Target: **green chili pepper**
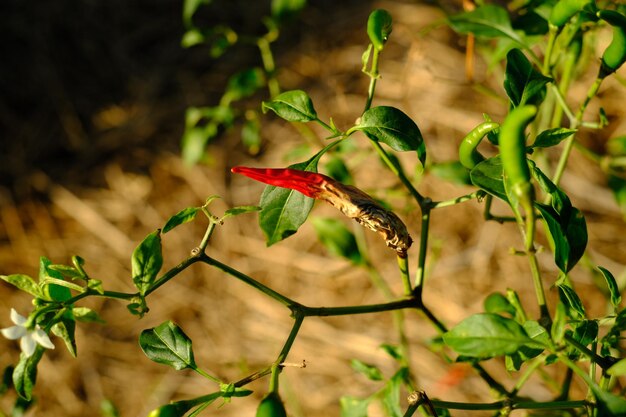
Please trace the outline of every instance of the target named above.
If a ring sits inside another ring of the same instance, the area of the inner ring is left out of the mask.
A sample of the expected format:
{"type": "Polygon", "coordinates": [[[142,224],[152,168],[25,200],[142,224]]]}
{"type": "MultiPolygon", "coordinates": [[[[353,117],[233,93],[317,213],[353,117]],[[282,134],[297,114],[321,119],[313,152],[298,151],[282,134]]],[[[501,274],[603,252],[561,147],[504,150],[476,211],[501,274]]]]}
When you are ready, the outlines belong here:
{"type": "Polygon", "coordinates": [[[549,23],[559,28],[565,25],[572,17],[584,8],[582,7],[592,2],[589,0],[560,0],[553,8],[549,17],[549,23]]]}
{"type": "Polygon", "coordinates": [[[611,25],[613,29],[613,34],[612,41],[604,52],[601,59],[601,67],[599,77],[603,78],[613,73],[623,65],[626,60],[626,17],[619,12],[608,10],[603,10],[597,13],[597,16],[611,25]]]}
{"type": "Polygon", "coordinates": [[[369,16],[367,24],[367,33],[374,47],[378,51],[382,51],[383,47],[392,31],[392,19],[390,13],[383,9],[376,9],[369,16]]]}
{"type": "Polygon", "coordinates": [[[503,169],[505,177],[505,182],[526,212],[533,211],[532,204],[534,197],[534,190],[530,181],[530,173],[526,156],[526,143],[524,131],[527,125],[533,120],[537,113],[537,107],[530,105],[526,105],[513,109],[506,118],[500,129],[499,144],[503,169]]]}
{"type": "Polygon", "coordinates": [[[467,135],[462,141],[459,147],[459,160],[464,167],[468,169],[474,168],[479,163],[486,159],[478,152],[477,147],[485,136],[499,127],[499,124],[494,122],[484,122],[476,127],[471,131],[467,135]]]}
{"type": "Polygon", "coordinates": [[[278,393],[276,392],[269,392],[262,400],[257,409],[256,417],[287,417],[286,411],[283,403],[278,393]]]}

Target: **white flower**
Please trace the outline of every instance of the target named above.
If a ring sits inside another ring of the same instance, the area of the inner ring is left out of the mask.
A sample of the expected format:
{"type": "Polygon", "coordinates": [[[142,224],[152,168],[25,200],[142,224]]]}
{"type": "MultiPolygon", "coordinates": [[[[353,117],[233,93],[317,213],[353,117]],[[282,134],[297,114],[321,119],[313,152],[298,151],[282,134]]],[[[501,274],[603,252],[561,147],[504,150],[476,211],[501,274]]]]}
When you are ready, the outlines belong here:
{"type": "Polygon", "coordinates": [[[9,339],[14,340],[20,339],[20,346],[22,351],[25,355],[30,357],[34,352],[37,344],[38,344],[48,349],[54,349],[54,346],[47,333],[42,330],[38,325],[33,329],[26,328],[27,319],[15,311],[15,309],[11,309],[10,317],[15,326],[5,328],[0,330],[3,336],[9,339]]]}

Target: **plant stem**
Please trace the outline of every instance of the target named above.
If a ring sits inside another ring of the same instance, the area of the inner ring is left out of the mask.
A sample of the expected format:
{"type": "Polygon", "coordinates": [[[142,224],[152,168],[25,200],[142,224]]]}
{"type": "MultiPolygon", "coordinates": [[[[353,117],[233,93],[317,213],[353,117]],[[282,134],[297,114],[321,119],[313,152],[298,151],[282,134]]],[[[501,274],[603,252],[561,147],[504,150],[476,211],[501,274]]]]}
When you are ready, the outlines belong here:
{"type": "Polygon", "coordinates": [[[615,362],[614,358],[607,357],[603,357],[599,355],[585,346],[581,344],[576,340],[575,340],[571,334],[565,333],[564,339],[568,344],[572,346],[578,350],[586,356],[594,363],[598,364],[605,371],[612,366],[615,362]]]}
{"type": "Polygon", "coordinates": [[[425,274],[425,266],[427,253],[429,233],[430,215],[430,206],[427,206],[422,209],[422,216],[419,247],[418,264],[416,274],[415,285],[413,291],[414,295],[421,301],[422,297],[425,274]]]}
{"type": "Polygon", "coordinates": [[[442,201],[434,202],[430,204],[432,209],[447,207],[475,199],[480,199],[486,195],[485,191],[479,190],[478,191],[465,195],[452,199],[442,201]]]}
{"type": "Polygon", "coordinates": [[[378,66],[379,56],[380,52],[374,47],[371,47],[371,60],[372,58],[370,69],[368,72],[365,68],[364,71],[370,78],[370,81],[368,89],[368,95],[366,101],[365,107],[363,112],[367,111],[371,106],[373,99],[375,91],[377,80],[379,77],[378,66]]]}
{"type": "Polygon", "coordinates": [[[415,298],[407,298],[405,299],[384,303],[365,305],[334,307],[311,307],[300,305],[300,309],[305,317],[316,316],[323,317],[348,315],[365,314],[397,310],[416,307],[417,304],[415,298]]]}
{"type": "Polygon", "coordinates": [[[442,408],[460,410],[499,410],[506,407],[512,410],[522,409],[549,410],[568,409],[585,407],[589,404],[586,400],[568,401],[555,401],[545,402],[523,401],[516,401],[506,400],[489,403],[471,403],[455,402],[435,400],[431,400],[432,404],[438,408],[442,408]]]}
{"type": "Polygon", "coordinates": [[[191,265],[201,260],[200,256],[190,256],[182,262],[176,266],[167,271],[162,277],[156,280],[146,292],[143,296],[147,296],[180,273],[191,265]]]}
{"type": "MultiPolygon", "coordinates": [[[[554,184],[558,186],[567,164],[575,139],[575,134],[566,139],[565,144],[552,179],[554,184]]],[[[571,124],[570,128],[576,129],[581,122],[585,111],[591,99],[595,97],[602,83],[603,79],[604,78],[598,77],[590,88],[584,101],[581,105],[574,119],[571,124]]]]}
{"type": "Polygon", "coordinates": [[[291,308],[293,306],[298,305],[298,303],[266,286],[245,274],[233,268],[214,259],[203,253],[200,253],[197,258],[192,258],[203,262],[211,266],[213,266],[251,286],[286,306],[291,308]]]}
{"type": "Polygon", "coordinates": [[[294,323],[287,339],[283,347],[271,369],[270,392],[278,392],[279,375],[281,371],[281,365],[285,360],[296,338],[305,317],[301,312],[301,310],[294,309],[294,323]]]}
{"type": "MultiPolygon", "coordinates": [[[[421,207],[425,204],[425,198],[417,190],[406,176],[401,166],[396,165],[389,157],[387,153],[379,142],[375,141],[370,141],[379,154],[381,158],[392,172],[396,175],[410,193],[411,195],[421,207]]],[[[427,201],[430,203],[430,200],[427,201]]]]}

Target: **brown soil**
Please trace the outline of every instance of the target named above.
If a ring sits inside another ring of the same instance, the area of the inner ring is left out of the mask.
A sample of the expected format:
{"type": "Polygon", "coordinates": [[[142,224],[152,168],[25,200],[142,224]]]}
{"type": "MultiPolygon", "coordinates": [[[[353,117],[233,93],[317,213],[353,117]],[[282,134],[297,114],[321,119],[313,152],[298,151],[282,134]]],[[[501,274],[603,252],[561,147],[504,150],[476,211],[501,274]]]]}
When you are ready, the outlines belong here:
{"type": "MultiPolygon", "coordinates": [[[[240,144],[238,127],[210,145],[208,163],[191,167],[181,163],[178,147],[187,106],[214,105],[229,73],[256,60],[254,54],[230,56],[214,64],[202,48],[188,51],[179,48],[181,29],[179,3],[163,1],[141,7],[118,1],[71,10],[48,5],[49,10],[10,10],[2,37],[14,40],[10,52],[14,65],[2,65],[1,106],[0,273],[37,275],[39,256],[67,264],[74,253],[84,257],[88,274],[102,280],[107,290],[131,291],[130,256],[137,243],[182,208],[199,205],[211,194],[223,197],[210,207],[217,214],[234,205],[256,204],[263,187],[244,178],[232,178],[228,170],[232,165],[285,166],[303,158],[291,156],[305,140],[297,128],[270,116],[264,118],[262,151],[256,156],[248,155],[240,144]]],[[[148,361],[136,342],[141,331],[172,319],[193,339],[197,363],[205,370],[232,382],[270,364],[278,353],[292,323],[288,309],[210,266],[194,265],[149,297],[150,313],[140,320],[128,314],[124,303],[91,299],[85,302],[106,320],[106,325],[77,325],[78,358],[72,358],[56,338],[56,350],[47,352],[40,365],[33,416],[97,416],[102,400],[109,399],[124,417],[143,416],[160,404],[210,393],[216,386],[190,371],[179,371],[148,361]]],[[[475,83],[468,82],[464,70],[464,40],[441,25],[442,10],[423,3],[387,0],[370,3],[347,2],[335,11],[329,2],[313,2],[299,27],[290,27],[276,48],[282,89],[306,89],[322,118],[331,115],[338,126],[347,127],[362,111],[368,80],[360,71],[367,16],[372,7],[385,7],[394,17],[394,32],[383,54],[375,105],[395,105],[413,117],[425,138],[430,158],[437,162],[454,160],[459,140],[488,113],[497,121],[503,117],[501,68],[489,68],[478,58],[475,69],[475,83]],[[485,96],[477,86],[491,88],[499,97],[485,96]]],[[[484,297],[493,291],[517,290],[533,316],[537,316],[526,259],[509,255],[509,249],[522,247],[516,227],[482,220],[483,203],[474,201],[433,212],[425,302],[444,323],[451,325],[482,308],[484,297]]],[[[230,219],[217,229],[208,249],[210,255],[305,305],[334,306],[382,302],[383,298],[364,272],[325,252],[309,223],[287,240],[267,249],[255,213],[230,219]]],[[[281,390],[292,416],[338,416],[340,396],[366,396],[380,388],[349,368],[352,358],[380,366],[390,376],[395,366],[379,345],[397,342],[390,313],[347,317],[307,319],[288,359],[294,364],[306,360],[306,368],[288,367],[281,377],[281,390]]],[[[571,274],[591,316],[604,315],[607,306],[587,265],[603,265],[625,283],[626,227],[601,171],[575,152],[562,184],[576,206],[583,209],[590,229],[589,258],[571,274]]],[[[437,333],[420,314],[406,313],[412,365],[421,388],[431,397],[463,401],[491,401],[488,387],[463,364],[448,365],[442,355],[427,348],[437,333]]],[[[588,114],[604,107],[612,123],[606,132],[583,131],[581,138],[600,150],[608,137],[626,133],[623,94],[616,82],[607,82],[588,114]]],[[[358,157],[348,162],[360,187],[403,206],[405,199],[385,192],[396,184],[393,176],[382,174],[376,158],[357,149],[358,157]]],[[[201,218],[164,236],[165,268],[178,264],[200,242],[206,225],[201,218]]],[[[394,256],[373,233],[365,232],[376,269],[397,294],[402,292],[394,256]]],[[[267,386],[267,378],[249,385],[255,394],[219,408],[217,403],[204,414],[228,416],[252,415],[267,386]]],[[[0,327],[8,327],[10,307],[25,315],[31,308],[29,296],[0,284],[0,327]]],[[[452,185],[430,175],[420,180],[419,191],[437,201],[471,193],[471,188],[452,185]]],[[[0,338],[0,366],[17,362],[18,344],[0,338]]],[[[569,97],[576,104],[583,97],[596,69],[594,60],[569,97]]],[[[539,255],[548,288],[558,275],[548,250],[539,255]]],[[[399,214],[406,220],[415,239],[419,234],[420,213],[411,205],[399,214]]],[[[549,399],[549,388],[530,382],[521,394],[549,399]]],[[[492,360],[484,366],[511,385],[501,363],[492,360]]],[[[312,215],[338,217],[333,209],[317,203],[312,215]]],[[[10,392],[0,399],[0,410],[8,411],[15,396],[10,392]]],[[[224,10],[224,19],[238,16],[234,5],[224,10]]],[[[409,252],[411,269],[416,269],[417,247],[409,252]]],[[[415,162],[409,158],[402,160],[411,171],[415,162]]],[[[309,127],[323,139],[324,133],[316,126],[309,127]]],[[[552,306],[556,291],[547,288],[552,306]]],[[[253,24],[241,17],[242,28],[253,24]]]]}

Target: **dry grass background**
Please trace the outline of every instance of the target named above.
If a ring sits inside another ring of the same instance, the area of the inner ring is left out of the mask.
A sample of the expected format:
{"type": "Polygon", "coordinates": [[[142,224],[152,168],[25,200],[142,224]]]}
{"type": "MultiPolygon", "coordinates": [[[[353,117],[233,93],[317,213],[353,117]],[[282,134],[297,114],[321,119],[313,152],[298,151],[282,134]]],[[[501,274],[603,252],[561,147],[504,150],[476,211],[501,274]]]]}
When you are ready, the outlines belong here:
{"type": "MultiPolygon", "coordinates": [[[[73,254],[81,254],[91,275],[103,280],[108,290],[130,291],[130,255],[136,243],[180,209],[201,204],[208,195],[219,194],[224,198],[211,207],[217,212],[231,206],[256,203],[263,187],[243,178],[231,178],[228,169],[235,164],[282,166],[295,161],[285,157],[304,141],[295,127],[268,116],[263,127],[264,147],[257,157],[248,156],[238,143],[238,131],[229,132],[210,147],[210,164],[192,167],[182,165],[177,150],[186,105],[212,105],[228,72],[251,58],[230,56],[226,64],[206,64],[206,54],[176,50],[180,34],[178,4],[164,1],[134,21],[122,2],[109,16],[116,16],[119,31],[109,47],[130,60],[132,47],[166,55],[161,70],[135,71],[131,61],[96,62],[95,68],[117,74],[130,64],[127,89],[86,105],[73,98],[74,89],[89,88],[89,73],[74,73],[75,84],[62,79],[58,72],[75,61],[48,62],[39,69],[49,90],[40,92],[48,105],[31,114],[18,111],[27,104],[4,102],[3,165],[3,186],[0,190],[0,272],[36,275],[39,255],[62,264],[73,254]]],[[[136,345],[139,332],[171,318],[192,337],[199,366],[232,382],[272,362],[292,324],[287,309],[215,269],[194,265],[149,298],[150,313],[141,320],[129,315],[123,303],[93,299],[85,304],[99,311],[108,324],[77,326],[78,359],[71,358],[60,342],[41,362],[32,416],[98,416],[101,400],[110,399],[125,417],[142,416],[163,403],[212,392],[215,388],[193,372],[178,371],[150,362],[136,345]]],[[[432,25],[444,17],[440,9],[426,3],[388,0],[368,3],[348,2],[334,9],[329,2],[311,2],[303,23],[277,51],[283,89],[301,88],[309,92],[323,118],[331,115],[339,126],[347,126],[362,110],[368,79],[360,73],[360,57],[367,39],[363,28],[371,8],[388,8],[394,19],[394,32],[383,54],[376,103],[398,106],[415,119],[425,137],[430,158],[435,161],[453,160],[460,137],[481,121],[484,112],[500,120],[505,106],[497,99],[482,95],[465,79],[463,41],[448,29],[432,25]]],[[[515,288],[531,307],[533,296],[525,261],[507,253],[521,244],[514,226],[483,222],[481,203],[472,202],[434,212],[425,303],[449,326],[480,309],[487,293],[515,288]]],[[[211,255],[306,305],[333,306],[378,302],[383,299],[364,273],[325,253],[308,224],[290,239],[267,249],[254,214],[234,218],[218,229],[208,249],[211,255]]],[[[307,319],[288,359],[293,362],[307,361],[306,369],[286,368],[280,386],[292,416],[339,415],[338,398],[343,395],[367,395],[377,388],[349,368],[352,357],[378,365],[390,375],[394,366],[378,346],[396,341],[389,313],[356,317],[307,319]]],[[[624,283],[626,236],[623,220],[600,172],[575,152],[563,184],[575,204],[585,212],[590,232],[590,253],[594,262],[609,268],[624,283]]],[[[419,314],[409,313],[406,321],[413,367],[420,385],[432,397],[470,401],[490,401],[487,386],[462,365],[450,365],[426,347],[435,332],[419,314]]],[[[583,139],[600,149],[608,136],[626,132],[623,91],[613,81],[602,88],[601,103],[613,121],[607,133],[584,132],[583,139]]],[[[201,219],[164,236],[165,267],[179,263],[200,240],[205,226],[201,219]]],[[[364,156],[348,161],[360,187],[383,197],[395,179],[379,172],[375,158],[364,156]]],[[[375,235],[367,235],[377,269],[393,289],[401,291],[394,258],[375,235]]],[[[592,314],[603,314],[605,305],[587,268],[577,267],[571,276],[592,314]]],[[[227,416],[252,415],[266,388],[266,379],[251,384],[256,394],[220,408],[213,406],[204,414],[227,416]]],[[[11,306],[24,314],[30,310],[30,299],[6,285],[0,285],[0,326],[6,327],[11,306]]],[[[435,200],[464,195],[468,190],[427,175],[418,186],[421,192],[435,200]]],[[[502,93],[500,68],[490,73],[479,59],[476,69],[476,81],[502,93]]],[[[18,346],[3,339],[0,343],[0,363],[3,367],[17,360],[18,346]]],[[[548,253],[539,257],[548,284],[558,275],[548,253]]],[[[419,234],[419,212],[410,210],[400,213],[410,225],[414,238],[419,234]]],[[[522,393],[546,399],[551,395],[542,384],[533,382],[522,393]]],[[[594,69],[571,91],[574,102],[584,94],[594,69]]],[[[337,216],[333,210],[318,204],[313,215],[337,216]]],[[[489,362],[487,368],[506,379],[501,363],[489,362]]],[[[1,408],[8,410],[12,394],[0,399],[1,408]]],[[[409,253],[412,269],[416,263],[415,247],[409,253]]],[[[391,198],[403,206],[403,198],[391,198]]]]}

